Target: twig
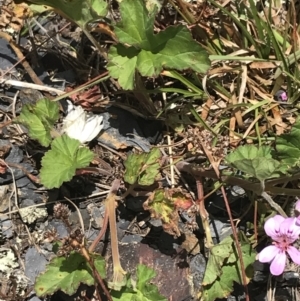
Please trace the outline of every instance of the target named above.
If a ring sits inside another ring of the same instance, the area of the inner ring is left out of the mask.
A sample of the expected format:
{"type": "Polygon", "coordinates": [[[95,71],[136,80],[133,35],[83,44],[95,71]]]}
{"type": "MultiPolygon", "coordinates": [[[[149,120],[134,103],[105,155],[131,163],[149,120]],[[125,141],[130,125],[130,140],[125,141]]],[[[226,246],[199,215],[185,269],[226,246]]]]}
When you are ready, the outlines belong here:
{"type": "MultiPolygon", "coordinates": [[[[189,192],[192,197],[193,201],[194,202],[196,198],[192,190],[189,185],[184,178],[181,173],[176,166],[176,164],[174,164],[174,159],[173,162],[174,170],[176,173],[180,178],[180,179],[185,187],[189,192]]],[[[167,158],[168,157],[166,151],[165,153],[164,149],[161,149],[162,154],[167,158]]],[[[167,147],[168,147],[168,145],[164,146],[167,147]]],[[[173,145],[174,147],[174,144],[173,145]]]]}
{"type": "Polygon", "coordinates": [[[170,135],[167,135],[167,139],[169,147],[168,149],[169,155],[170,168],[171,180],[171,188],[174,188],[175,184],[174,173],[174,167],[173,156],[173,152],[172,148],[171,143],[170,135]]]}
{"type": "MultiPolygon", "coordinates": [[[[175,184],[174,171],[174,167],[173,152],[171,140],[169,133],[169,126],[167,126],[167,132],[168,130],[167,139],[168,148],[169,158],[170,168],[171,184],[171,188],[174,188],[175,184]]],[[[162,97],[164,102],[164,105],[167,106],[167,100],[166,93],[162,93],[162,97]]]]}
{"type": "Polygon", "coordinates": [[[0,84],[4,84],[16,87],[27,88],[48,92],[56,93],[57,95],[61,95],[65,93],[64,91],[50,87],[43,85],[36,84],[23,82],[21,81],[10,79],[0,79],[0,84]]]}
{"type": "MultiPolygon", "coordinates": [[[[11,174],[13,182],[13,188],[14,188],[12,193],[14,194],[15,204],[16,209],[17,207],[17,211],[21,217],[20,210],[18,203],[18,193],[17,188],[16,181],[13,170],[12,169],[8,164],[8,163],[1,159],[0,160],[1,164],[4,164],[9,170],[11,174]]],[[[25,223],[25,227],[26,231],[27,232],[31,242],[35,245],[36,249],[40,252],[40,250],[39,246],[35,243],[29,230],[27,225],[25,223]]],[[[9,203],[9,209],[11,212],[11,206],[9,203]]],[[[11,193],[11,195],[10,198],[12,195],[11,193]]],[[[10,218],[11,220],[11,215],[10,218]]],[[[24,269],[25,271],[25,266],[24,269]]]]}
{"type": "Polygon", "coordinates": [[[108,71],[106,71],[92,79],[85,83],[79,86],[73,90],[69,92],[64,93],[60,95],[54,99],[51,100],[53,101],[58,101],[67,97],[69,97],[81,91],[99,83],[109,78],[108,73],[108,71]]]}
{"type": "Polygon", "coordinates": [[[11,36],[6,33],[2,32],[0,32],[0,38],[2,38],[6,40],[10,45],[12,49],[13,49],[24,68],[27,72],[30,77],[35,84],[39,85],[43,85],[43,82],[38,78],[36,74],[33,70],[29,64],[25,59],[24,55],[23,54],[15,43],[12,39],[11,36]]]}
{"type": "MultiPolygon", "coordinates": [[[[77,212],[80,224],[82,233],[85,233],[85,231],[83,219],[81,213],[79,209],[74,202],[69,199],[70,198],[65,197],[65,200],[71,203],[76,210],[76,212],[77,212]]],[[[68,225],[67,222],[66,224],[68,225]]]]}
{"type": "Polygon", "coordinates": [[[108,56],[104,48],[102,47],[101,46],[94,38],[90,33],[88,29],[85,27],[86,28],[82,28],[83,33],[85,34],[90,41],[96,48],[106,61],[108,58],[108,56]]]}

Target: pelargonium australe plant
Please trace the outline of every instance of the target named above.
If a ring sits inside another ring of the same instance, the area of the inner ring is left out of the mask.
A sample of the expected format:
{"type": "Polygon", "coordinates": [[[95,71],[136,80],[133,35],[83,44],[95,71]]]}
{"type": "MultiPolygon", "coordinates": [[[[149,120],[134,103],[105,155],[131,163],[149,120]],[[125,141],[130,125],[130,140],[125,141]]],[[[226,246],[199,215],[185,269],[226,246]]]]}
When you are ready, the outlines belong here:
{"type": "Polygon", "coordinates": [[[275,99],[278,101],[282,102],[286,102],[288,101],[288,97],[287,93],[283,90],[279,90],[275,95],[275,99]]]}
{"type": "Polygon", "coordinates": [[[295,241],[299,238],[300,230],[300,226],[297,225],[297,218],[285,218],[279,215],[277,215],[269,219],[268,219],[264,226],[265,231],[268,236],[272,238],[273,242],[272,245],[268,246],[261,251],[258,256],[258,260],[263,263],[270,262],[270,271],[273,275],[277,276],[283,273],[285,267],[288,254],[294,263],[300,264],[300,251],[296,249],[293,245],[295,241]]]}

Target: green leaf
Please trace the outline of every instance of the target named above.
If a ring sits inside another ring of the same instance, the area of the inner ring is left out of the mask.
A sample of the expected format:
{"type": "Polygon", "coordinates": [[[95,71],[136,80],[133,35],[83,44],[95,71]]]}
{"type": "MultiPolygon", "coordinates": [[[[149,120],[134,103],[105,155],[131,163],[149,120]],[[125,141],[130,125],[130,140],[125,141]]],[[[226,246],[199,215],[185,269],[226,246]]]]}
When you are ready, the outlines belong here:
{"type": "MultiPolygon", "coordinates": [[[[97,15],[98,18],[106,16],[108,11],[108,7],[107,2],[99,0],[91,0],[91,7],[97,15]]],[[[91,21],[87,21],[89,22],[93,21],[93,18],[91,21]]]]}
{"type": "Polygon", "coordinates": [[[161,156],[160,150],[158,148],[154,148],[148,153],[134,154],[130,154],[124,163],[126,170],[124,177],[125,181],[130,184],[138,183],[139,185],[146,186],[152,185],[154,183],[155,179],[159,172],[160,165],[159,160],[161,156]]]}
{"type": "Polygon", "coordinates": [[[226,160],[231,163],[234,161],[238,160],[242,160],[244,158],[251,160],[256,158],[259,157],[272,158],[271,149],[269,146],[263,146],[260,148],[258,148],[253,145],[244,145],[246,146],[241,146],[237,148],[234,152],[226,156],[226,160]]]}
{"type": "Polygon", "coordinates": [[[203,281],[203,285],[207,286],[208,285],[213,283],[217,278],[221,276],[222,272],[222,267],[226,259],[228,259],[230,255],[233,251],[233,245],[232,247],[233,242],[231,237],[226,237],[223,241],[211,248],[210,253],[209,259],[207,265],[203,281]]]}
{"type": "Polygon", "coordinates": [[[137,268],[137,282],[128,279],[127,284],[121,291],[112,291],[111,294],[114,301],[167,301],[167,299],[159,293],[157,286],[153,285],[154,284],[148,283],[157,275],[153,269],[149,268],[145,265],[139,264],[137,268]]]}
{"type": "Polygon", "coordinates": [[[138,46],[140,49],[144,44],[145,49],[150,49],[149,41],[153,36],[153,28],[155,16],[156,11],[149,14],[144,1],[136,0],[138,1],[123,0],[120,4],[120,12],[122,20],[115,27],[115,32],[118,38],[120,43],[127,44],[133,46],[138,46]]]}
{"type": "Polygon", "coordinates": [[[107,66],[111,76],[118,79],[121,86],[125,89],[133,89],[134,83],[135,69],[143,76],[156,76],[164,69],[178,69],[176,70],[192,69],[197,72],[204,73],[209,69],[210,63],[207,52],[197,43],[193,39],[188,29],[184,26],[171,26],[164,30],[154,35],[154,24],[156,9],[150,11],[149,13],[146,7],[145,1],[141,0],[132,1],[130,0],[123,0],[120,4],[120,11],[122,19],[115,27],[115,32],[119,40],[119,44],[110,48],[109,55],[109,62],[107,66]]]}
{"type": "MultiPolygon", "coordinates": [[[[73,295],[77,290],[81,282],[88,285],[93,285],[95,281],[91,268],[83,256],[77,253],[72,253],[67,257],[56,257],[48,264],[45,272],[37,277],[35,285],[35,290],[36,294],[40,297],[48,295],[52,295],[55,291],[61,290],[69,295],[73,295]]],[[[102,278],[105,278],[105,260],[101,256],[97,255],[98,256],[94,256],[94,263],[97,270],[102,278]]]]}
{"type": "Polygon", "coordinates": [[[271,152],[271,148],[267,146],[263,146],[260,148],[258,148],[253,145],[239,146],[235,151],[226,156],[225,160],[241,171],[256,178],[261,181],[265,180],[272,177],[279,177],[278,170],[281,163],[272,158],[271,152]]]}
{"type": "Polygon", "coordinates": [[[159,293],[157,286],[154,285],[149,283],[156,275],[156,272],[152,269],[148,267],[145,265],[140,264],[137,268],[137,279],[136,288],[140,293],[142,298],[144,299],[139,299],[137,300],[152,301],[166,301],[167,299],[161,295],[159,293]]]}
{"type": "MultiPolygon", "coordinates": [[[[242,280],[240,263],[237,251],[232,236],[229,236],[219,244],[213,247],[208,261],[203,283],[203,294],[202,296],[204,301],[213,301],[219,298],[226,298],[233,290],[233,286],[234,282],[242,284],[242,280]],[[214,266],[218,263],[218,269],[214,266]],[[218,253],[214,252],[218,250],[218,253]]],[[[240,237],[240,242],[243,260],[245,268],[246,278],[248,283],[253,275],[253,270],[252,266],[255,260],[256,255],[249,242],[240,237]]]]}
{"type": "Polygon", "coordinates": [[[111,61],[107,66],[110,72],[110,76],[114,78],[119,78],[119,83],[125,90],[132,89],[133,84],[133,80],[135,72],[135,68],[139,51],[132,47],[127,48],[121,44],[117,44],[115,47],[111,47],[109,53],[109,57],[111,61]],[[124,72],[121,77],[120,71],[124,72]]]}
{"type": "Polygon", "coordinates": [[[47,99],[42,99],[33,104],[27,104],[23,106],[20,115],[14,122],[16,123],[20,123],[27,127],[29,136],[33,139],[38,140],[41,145],[47,147],[51,143],[52,139],[50,133],[52,129],[54,124],[57,120],[59,116],[59,106],[57,102],[54,102],[47,99]]]}
{"type": "Polygon", "coordinates": [[[56,188],[60,187],[63,182],[71,180],[74,175],[75,175],[76,169],[81,168],[88,166],[93,158],[93,153],[87,148],[81,145],[79,141],[71,138],[66,135],[62,135],[61,137],[54,139],[51,145],[51,149],[46,153],[42,159],[42,167],[40,173],[41,182],[45,187],[49,188],[56,188]]]}
{"type": "Polygon", "coordinates": [[[280,160],[281,164],[286,166],[288,168],[295,166],[300,166],[300,119],[299,117],[293,126],[290,133],[281,135],[280,136],[276,138],[276,148],[278,157],[280,160]]]}
{"type": "Polygon", "coordinates": [[[46,5],[54,8],[58,13],[74,22],[83,29],[88,23],[102,17],[106,16],[107,12],[107,3],[103,0],[29,0],[28,2],[34,3],[40,5],[46,5]]]}

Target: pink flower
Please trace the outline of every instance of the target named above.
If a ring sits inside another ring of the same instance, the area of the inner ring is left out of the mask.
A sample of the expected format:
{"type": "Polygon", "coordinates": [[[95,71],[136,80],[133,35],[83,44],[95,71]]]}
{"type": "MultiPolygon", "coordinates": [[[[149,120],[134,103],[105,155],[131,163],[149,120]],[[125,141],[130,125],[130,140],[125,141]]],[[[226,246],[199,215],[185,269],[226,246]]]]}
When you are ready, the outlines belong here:
{"type": "Polygon", "coordinates": [[[265,248],[259,253],[258,260],[264,263],[271,262],[270,271],[273,275],[277,276],[283,273],[285,266],[287,257],[286,253],[288,253],[293,262],[300,265],[300,253],[292,244],[298,239],[300,232],[300,227],[296,225],[296,218],[285,218],[279,215],[276,215],[265,222],[264,228],[267,235],[271,237],[273,241],[272,245],[265,248]]]}

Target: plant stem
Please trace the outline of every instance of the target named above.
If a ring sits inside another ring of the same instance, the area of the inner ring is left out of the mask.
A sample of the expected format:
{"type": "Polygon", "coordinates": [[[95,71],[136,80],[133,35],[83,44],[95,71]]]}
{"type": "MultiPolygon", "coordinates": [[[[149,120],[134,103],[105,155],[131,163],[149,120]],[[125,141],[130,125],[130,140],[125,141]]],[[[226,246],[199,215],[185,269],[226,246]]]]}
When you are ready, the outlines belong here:
{"type": "Polygon", "coordinates": [[[117,189],[120,185],[120,180],[115,179],[112,184],[112,188],[110,189],[114,192],[110,192],[106,200],[106,209],[108,214],[109,220],[110,231],[111,245],[112,252],[113,268],[113,281],[108,285],[112,288],[116,290],[120,290],[122,286],[126,284],[126,276],[125,278],[126,273],[121,266],[119,253],[118,246],[118,240],[117,233],[115,205],[116,200],[115,198],[117,189]]]}
{"type": "Polygon", "coordinates": [[[284,217],[287,218],[287,216],[283,209],[276,203],[273,200],[264,190],[261,194],[262,197],[268,202],[270,206],[274,209],[284,217]]]}
{"type": "Polygon", "coordinates": [[[108,212],[109,211],[105,210],[105,216],[104,214],[103,224],[101,229],[99,233],[89,248],[89,252],[92,253],[102,238],[104,236],[107,229],[108,223],[108,212]]]}
{"type": "Polygon", "coordinates": [[[118,189],[120,185],[120,180],[115,179],[112,184],[110,191],[105,201],[106,208],[105,213],[103,224],[101,230],[89,248],[89,252],[93,252],[95,248],[105,233],[107,228],[108,223],[109,221],[112,254],[113,264],[113,282],[110,282],[109,285],[112,288],[116,290],[120,290],[122,286],[126,284],[126,276],[125,278],[126,273],[121,266],[119,253],[118,246],[117,229],[116,222],[115,203],[117,198],[116,194],[118,189]]]}
{"type": "Polygon", "coordinates": [[[214,245],[211,235],[211,233],[209,225],[209,219],[208,214],[205,208],[204,203],[203,182],[203,178],[199,178],[201,179],[196,179],[197,190],[199,205],[199,212],[201,219],[203,228],[205,233],[206,239],[206,244],[208,249],[211,249],[214,245]]]}
{"type": "Polygon", "coordinates": [[[58,101],[62,99],[66,98],[72,95],[90,87],[91,86],[95,85],[109,78],[108,71],[105,72],[99,75],[87,82],[71,91],[58,96],[59,97],[57,97],[51,100],[53,101],[58,101]]]}
{"type": "MultiPolygon", "coordinates": [[[[247,284],[247,280],[242,252],[237,233],[236,227],[233,221],[233,220],[230,207],[224,187],[222,185],[221,190],[228,215],[230,222],[237,251],[241,268],[241,276],[242,284],[243,284],[246,296],[246,301],[250,301],[249,297],[249,293],[247,284]]],[[[220,178],[220,174],[219,167],[218,165],[220,161],[215,161],[210,151],[205,147],[204,143],[200,143],[202,144],[202,148],[207,157],[215,172],[219,180],[220,178]]]]}
{"type": "Polygon", "coordinates": [[[229,204],[226,193],[223,185],[221,188],[221,190],[224,198],[224,202],[226,207],[230,222],[234,238],[239,259],[241,268],[241,275],[242,281],[244,288],[246,296],[246,301],[249,301],[249,293],[247,284],[247,280],[244,263],[243,256],[237,234],[236,228],[233,221],[231,212],[229,204]]]}
{"type": "Polygon", "coordinates": [[[91,257],[88,250],[86,249],[84,245],[79,243],[78,241],[74,239],[71,244],[75,247],[77,248],[79,247],[81,253],[90,265],[91,266],[94,277],[95,277],[100,285],[106,296],[109,301],[113,301],[111,296],[102,279],[94,264],[93,258],[91,258],[91,257]]]}
{"type": "MultiPolygon", "coordinates": [[[[288,182],[299,179],[300,173],[295,174],[290,176],[284,176],[280,178],[276,179],[265,180],[265,190],[270,193],[278,195],[300,196],[300,189],[295,189],[279,187],[274,185],[282,184],[288,182]]],[[[218,179],[217,175],[214,170],[206,170],[200,167],[196,167],[193,165],[185,161],[181,161],[176,164],[177,169],[181,172],[186,172],[192,175],[197,178],[201,177],[205,177],[213,179],[218,179]]],[[[222,182],[231,185],[236,185],[241,187],[249,191],[249,190],[261,196],[261,183],[259,182],[255,183],[244,179],[232,176],[223,175],[220,178],[222,182]]]]}

